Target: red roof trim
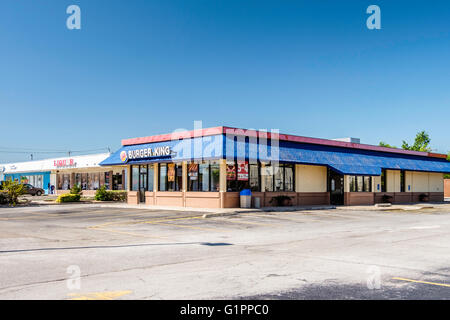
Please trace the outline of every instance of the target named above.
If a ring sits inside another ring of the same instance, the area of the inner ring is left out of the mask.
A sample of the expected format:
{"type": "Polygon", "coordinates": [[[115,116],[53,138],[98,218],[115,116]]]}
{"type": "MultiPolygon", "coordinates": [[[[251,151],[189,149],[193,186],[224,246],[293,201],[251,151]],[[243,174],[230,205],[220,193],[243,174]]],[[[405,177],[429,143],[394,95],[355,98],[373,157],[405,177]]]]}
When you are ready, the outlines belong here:
{"type": "MultiPolygon", "coordinates": [[[[274,135],[270,132],[247,129],[243,129],[228,127],[215,127],[196,130],[186,131],[138,138],[126,139],[122,140],[122,145],[125,146],[159,142],[198,137],[203,136],[208,136],[222,134],[244,135],[255,137],[263,136],[269,139],[274,135]]],[[[414,155],[441,158],[446,158],[448,155],[433,153],[423,152],[384,147],[364,144],[359,144],[347,142],[325,139],[282,134],[274,134],[277,135],[279,140],[286,141],[324,145],[357,149],[392,153],[414,155]]]]}
{"type": "Polygon", "coordinates": [[[157,135],[138,138],[125,139],[121,141],[123,146],[143,144],[149,143],[160,142],[175,140],[190,138],[202,136],[208,136],[222,134],[223,132],[223,127],[215,127],[213,128],[208,128],[197,130],[186,131],[180,132],[175,132],[168,134],[157,135]]]}

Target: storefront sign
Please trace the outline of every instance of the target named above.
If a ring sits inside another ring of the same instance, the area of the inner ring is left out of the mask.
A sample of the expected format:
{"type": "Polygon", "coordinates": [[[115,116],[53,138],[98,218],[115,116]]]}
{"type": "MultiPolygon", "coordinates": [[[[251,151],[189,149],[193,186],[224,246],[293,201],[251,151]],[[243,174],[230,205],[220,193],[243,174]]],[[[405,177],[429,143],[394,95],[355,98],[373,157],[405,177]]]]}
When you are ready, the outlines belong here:
{"type": "Polygon", "coordinates": [[[168,170],[167,174],[168,182],[174,182],[175,180],[175,164],[171,163],[169,164],[168,165],[168,170]]]}
{"type": "Polygon", "coordinates": [[[158,147],[153,149],[151,148],[146,148],[133,150],[129,150],[127,154],[123,155],[124,151],[121,152],[120,157],[122,162],[125,162],[129,160],[155,157],[166,156],[170,156],[171,154],[171,149],[168,145],[164,147],[158,147]]]}
{"type": "Polygon", "coordinates": [[[249,169],[248,162],[244,161],[238,161],[237,164],[238,167],[237,172],[237,176],[239,181],[248,181],[249,179],[249,169]]]}
{"type": "Polygon", "coordinates": [[[76,166],[75,160],[71,158],[72,159],[68,159],[54,160],[54,167],[59,168],[69,167],[73,167],[76,166]]]}
{"type": "Polygon", "coordinates": [[[198,176],[198,164],[192,163],[190,163],[188,167],[188,175],[190,180],[197,180],[198,176]]]}
{"type": "Polygon", "coordinates": [[[227,164],[227,170],[226,172],[227,180],[233,181],[236,180],[236,167],[233,163],[232,165],[227,164]]]}

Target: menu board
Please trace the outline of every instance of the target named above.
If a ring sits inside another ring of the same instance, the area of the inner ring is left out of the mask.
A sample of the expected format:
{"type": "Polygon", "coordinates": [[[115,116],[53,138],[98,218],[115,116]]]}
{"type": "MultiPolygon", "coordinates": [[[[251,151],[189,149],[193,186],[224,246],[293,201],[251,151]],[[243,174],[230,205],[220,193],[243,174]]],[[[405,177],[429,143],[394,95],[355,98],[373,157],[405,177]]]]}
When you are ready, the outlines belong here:
{"type": "Polygon", "coordinates": [[[237,164],[238,168],[237,169],[237,180],[242,181],[248,181],[249,179],[249,167],[248,162],[244,161],[238,161],[237,164]]]}

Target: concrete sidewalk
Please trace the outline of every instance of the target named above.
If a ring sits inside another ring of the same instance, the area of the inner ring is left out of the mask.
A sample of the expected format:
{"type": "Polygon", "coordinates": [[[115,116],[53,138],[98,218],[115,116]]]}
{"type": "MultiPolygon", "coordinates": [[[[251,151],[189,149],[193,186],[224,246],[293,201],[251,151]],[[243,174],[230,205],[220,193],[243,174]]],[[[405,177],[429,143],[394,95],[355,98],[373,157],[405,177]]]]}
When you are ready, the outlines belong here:
{"type": "Polygon", "coordinates": [[[148,210],[169,210],[183,212],[197,212],[206,218],[216,216],[223,216],[236,215],[241,213],[268,212],[291,212],[317,210],[331,210],[333,209],[351,211],[390,211],[394,210],[405,211],[410,211],[437,208],[450,208],[450,203],[446,202],[436,203],[395,204],[387,207],[378,207],[374,205],[348,206],[318,205],[302,206],[280,207],[248,208],[205,208],[183,207],[162,206],[144,205],[130,205],[126,203],[114,202],[90,201],[75,203],[66,203],[60,204],[42,200],[34,200],[31,205],[41,206],[74,205],[107,208],[139,209],[148,210]]]}
{"type": "Polygon", "coordinates": [[[339,210],[354,211],[390,211],[395,210],[410,211],[427,209],[438,208],[450,208],[450,203],[440,202],[438,203],[422,203],[400,204],[394,204],[390,206],[384,207],[378,207],[374,205],[347,206],[338,206],[335,208],[339,210]]]}
{"type": "Polygon", "coordinates": [[[101,207],[120,208],[147,209],[145,210],[165,210],[184,211],[204,213],[204,218],[215,216],[222,216],[235,215],[240,213],[261,212],[291,212],[295,211],[316,210],[326,210],[335,209],[335,206],[323,205],[302,206],[284,207],[275,207],[253,208],[205,208],[183,207],[156,206],[146,205],[129,205],[124,203],[120,204],[114,203],[110,203],[106,204],[100,204],[101,207]]]}

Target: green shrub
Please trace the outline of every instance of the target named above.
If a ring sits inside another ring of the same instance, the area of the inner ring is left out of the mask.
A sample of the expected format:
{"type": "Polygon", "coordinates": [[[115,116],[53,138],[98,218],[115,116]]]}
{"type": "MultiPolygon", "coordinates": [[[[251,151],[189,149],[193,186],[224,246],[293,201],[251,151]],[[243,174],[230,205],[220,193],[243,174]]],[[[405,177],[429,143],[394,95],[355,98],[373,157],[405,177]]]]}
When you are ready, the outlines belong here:
{"type": "Polygon", "coordinates": [[[111,201],[127,202],[127,191],[119,190],[114,190],[112,191],[108,191],[111,197],[111,201]]]}
{"type": "Polygon", "coordinates": [[[109,196],[108,191],[107,191],[105,186],[102,186],[97,190],[94,198],[98,201],[109,201],[109,196]]]}
{"type": "Polygon", "coordinates": [[[82,191],[81,187],[77,184],[76,184],[71,188],[70,193],[70,194],[81,195],[82,195],[82,191]]]}
{"type": "Polygon", "coordinates": [[[108,191],[105,186],[103,186],[97,190],[95,196],[95,200],[100,201],[121,201],[123,202],[127,200],[127,193],[126,191],[118,190],[108,191]]]}
{"type": "Polygon", "coordinates": [[[284,195],[280,195],[273,197],[270,201],[271,204],[275,206],[290,206],[292,205],[292,201],[291,197],[284,195]]]}
{"type": "Polygon", "coordinates": [[[0,205],[9,204],[9,197],[8,193],[4,191],[0,191],[0,205]]]}
{"type": "Polygon", "coordinates": [[[7,200],[9,205],[16,206],[18,202],[18,197],[24,194],[25,192],[24,185],[16,181],[6,181],[3,188],[7,195],[7,200]]]}
{"type": "Polygon", "coordinates": [[[80,201],[81,195],[79,194],[72,194],[68,193],[70,194],[63,194],[59,196],[58,197],[56,201],[58,203],[75,202],[76,202],[80,201]]]}

